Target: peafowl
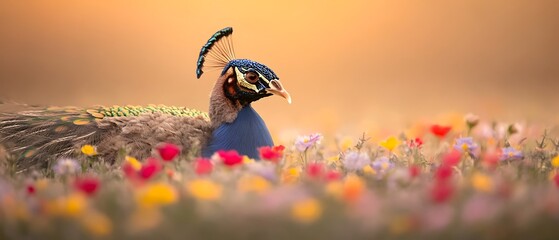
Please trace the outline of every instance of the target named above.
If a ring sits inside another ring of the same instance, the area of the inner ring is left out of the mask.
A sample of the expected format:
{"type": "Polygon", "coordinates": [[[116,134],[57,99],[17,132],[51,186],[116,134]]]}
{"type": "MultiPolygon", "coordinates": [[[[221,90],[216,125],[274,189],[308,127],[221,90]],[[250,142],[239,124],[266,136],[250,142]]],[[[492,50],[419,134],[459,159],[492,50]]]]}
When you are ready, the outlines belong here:
{"type": "Polygon", "coordinates": [[[99,157],[106,162],[113,163],[122,149],[135,158],[144,158],[150,155],[152,150],[158,143],[165,142],[173,143],[183,148],[183,154],[199,155],[209,157],[218,150],[235,150],[252,158],[258,158],[257,147],[273,145],[273,141],[264,121],[251,106],[252,102],[273,95],[281,96],[291,103],[291,98],[280,82],[276,74],[268,67],[252,60],[235,58],[232,37],[233,29],[228,27],[214,33],[201,49],[197,62],[196,77],[199,79],[207,68],[223,69],[211,92],[209,108],[208,113],[182,107],[170,107],[161,105],[139,106],[116,106],[108,107],[100,106],[86,109],[73,107],[52,107],[22,111],[15,113],[1,113],[0,118],[0,142],[16,160],[16,168],[22,170],[32,167],[44,167],[54,160],[77,155],[81,146],[88,144],[96,146],[99,157]]]}

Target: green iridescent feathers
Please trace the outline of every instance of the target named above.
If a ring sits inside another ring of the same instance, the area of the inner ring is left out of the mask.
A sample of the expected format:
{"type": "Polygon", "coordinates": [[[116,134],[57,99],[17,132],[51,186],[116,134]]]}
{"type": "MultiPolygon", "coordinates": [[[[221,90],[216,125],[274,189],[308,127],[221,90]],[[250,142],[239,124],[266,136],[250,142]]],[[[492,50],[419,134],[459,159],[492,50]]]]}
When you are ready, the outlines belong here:
{"type": "Polygon", "coordinates": [[[233,46],[232,37],[233,30],[230,26],[225,28],[214,33],[207,42],[201,49],[198,59],[196,72],[197,78],[200,78],[203,73],[204,73],[203,69],[208,67],[213,68],[222,68],[226,66],[229,61],[235,59],[235,55],[233,46]]]}

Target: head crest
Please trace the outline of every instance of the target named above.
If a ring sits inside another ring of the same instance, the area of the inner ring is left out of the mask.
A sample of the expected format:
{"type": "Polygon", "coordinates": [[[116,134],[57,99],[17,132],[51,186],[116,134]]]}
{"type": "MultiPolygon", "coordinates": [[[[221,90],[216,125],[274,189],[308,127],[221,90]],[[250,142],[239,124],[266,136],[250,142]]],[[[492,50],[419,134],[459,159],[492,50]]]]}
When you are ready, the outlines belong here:
{"type": "Polygon", "coordinates": [[[198,79],[203,73],[203,67],[218,68],[222,68],[226,66],[231,60],[235,59],[232,37],[233,29],[230,27],[226,27],[212,35],[207,42],[201,49],[197,63],[196,75],[198,79]]]}

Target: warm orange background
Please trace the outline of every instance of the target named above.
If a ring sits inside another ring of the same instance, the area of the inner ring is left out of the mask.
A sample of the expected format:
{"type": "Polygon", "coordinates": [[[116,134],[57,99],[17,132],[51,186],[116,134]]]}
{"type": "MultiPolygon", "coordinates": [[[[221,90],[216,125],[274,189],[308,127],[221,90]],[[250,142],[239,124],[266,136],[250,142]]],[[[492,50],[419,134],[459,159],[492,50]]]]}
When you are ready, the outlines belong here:
{"type": "Polygon", "coordinates": [[[384,128],[407,125],[419,119],[435,122],[443,112],[474,112],[485,118],[547,122],[559,120],[559,1],[553,0],[475,0],[453,1],[438,0],[314,1],[214,1],[58,0],[38,1],[0,0],[0,98],[29,103],[58,105],[135,104],[157,103],[186,106],[206,110],[208,105],[208,96],[217,72],[211,72],[198,81],[195,77],[195,64],[200,48],[212,33],[226,26],[234,26],[234,38],[237,57],[257,60],[273,68],[293,97],[294,104],[289,105],[277,97],[261,100],[255,106],[275,134],[282,131],[355,133],[363,131],[380,131],[384,128]]]}

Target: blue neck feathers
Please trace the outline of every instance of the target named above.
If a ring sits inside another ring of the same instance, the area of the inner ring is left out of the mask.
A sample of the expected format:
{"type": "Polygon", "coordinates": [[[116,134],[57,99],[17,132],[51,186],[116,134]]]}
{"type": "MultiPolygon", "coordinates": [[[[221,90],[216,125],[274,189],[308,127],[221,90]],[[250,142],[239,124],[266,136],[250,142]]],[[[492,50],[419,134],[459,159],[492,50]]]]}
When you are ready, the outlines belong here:
{"type": "Polygon", "coordinates": [[[224,123],[214,130],[208,145],[202,151],[202,155],[205,157],[210,157],[215,152],[219,150],[236,150],[239,154],[247,156],[254,159],[259,159],[258,148],[264,146],[274,146],[273,141],[266,125],[262,119],[254,109],[249,104],[241,109],[238,113],[237,118],[231,123],[224,123]]]}

